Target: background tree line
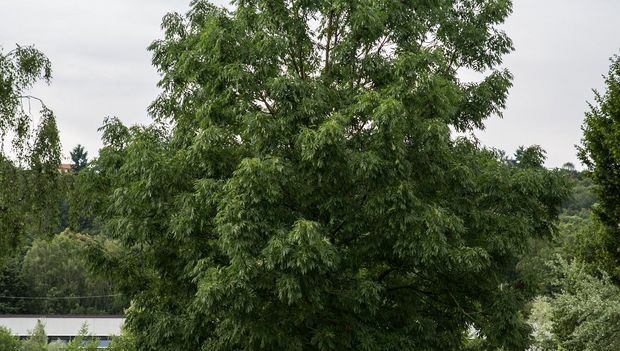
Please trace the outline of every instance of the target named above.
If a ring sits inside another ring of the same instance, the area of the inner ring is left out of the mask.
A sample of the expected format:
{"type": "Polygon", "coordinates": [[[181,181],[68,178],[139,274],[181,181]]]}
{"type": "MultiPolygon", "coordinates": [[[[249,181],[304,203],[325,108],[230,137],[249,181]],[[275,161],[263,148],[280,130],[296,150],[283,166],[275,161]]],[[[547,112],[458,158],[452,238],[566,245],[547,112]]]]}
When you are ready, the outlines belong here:
{"type": "Polygon", "coordinates": [[[85,229],[94,230],[89,219],[75,212],[70,204],[76,176],[87,164],[87,152],[79,145],[71,151],[73,172],[66,174],[59,172],[61,153],[55,118],[51,110],[38,98],[28,95],[28,89],[40,79],[49,83],[51,76],[51,64],[43,54],[32,47],[18,47],[8,52],[0,51],[0,133],[3,143],[7,143],[12,147],[0,150],[0,314],[121,313],[125,302],[118,298],[83,298],[87,296],[114,295],[114,290],[110,283],[92,274],[82,253],[84,248],[67,229],[70,221],[75,221],[77,230],[85,229]],[[32,106],[40,106],[40,112],[32,112],[32,106]]]}

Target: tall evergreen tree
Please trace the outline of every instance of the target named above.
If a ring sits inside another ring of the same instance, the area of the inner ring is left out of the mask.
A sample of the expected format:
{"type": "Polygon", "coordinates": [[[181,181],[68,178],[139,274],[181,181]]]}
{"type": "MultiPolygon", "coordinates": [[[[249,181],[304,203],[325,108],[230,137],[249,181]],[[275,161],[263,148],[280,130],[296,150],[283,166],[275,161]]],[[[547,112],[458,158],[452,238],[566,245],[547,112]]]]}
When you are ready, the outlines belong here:
{"type": "Polygon", "coordinates": [[[88,152],[85,151],[84,147],[80,143],[71,150],[70,155],[72,162],[72,169],[75,173],[79,173],[82,169],[86,167],[88,163],[88,152]]]}
{"type": "Polygon", "coordinates": [[[499,27],[511,10],[510,0],[377,1],[373,0],[238,0],[230,11],[196,0],[187,15],[169,14],[163,20],[165,36],[150,47],[161,76],[162,93],[149,109],[157,121],[152,126],[128,128],[112,118],[102,127],[105,145],[94,165],[80,174],[80,184],[92,197],[87,209],[98,214],[112,242],[95,235],[91,239],[93,264],[113,279],[132,300],[125,325],[141,350],[461,350],[472,327],[480,332],[482,347],[524,350],[530,334],[521,312],[531,290],[515,268],[519,255],[526,251],[529,239],[551,236],[559,207],[567,192],[562,177],[536,164],[503,162],[499,152],[480,148],[474,140],[452,137],[451,130],[468,131],[483,127],[485,118],[502,112],[511,82],[510,73],[496,69],[512,43],[499,27]],[[467,67],[487,75],[479,82],[462,82],[456,72],[467,67]]]}

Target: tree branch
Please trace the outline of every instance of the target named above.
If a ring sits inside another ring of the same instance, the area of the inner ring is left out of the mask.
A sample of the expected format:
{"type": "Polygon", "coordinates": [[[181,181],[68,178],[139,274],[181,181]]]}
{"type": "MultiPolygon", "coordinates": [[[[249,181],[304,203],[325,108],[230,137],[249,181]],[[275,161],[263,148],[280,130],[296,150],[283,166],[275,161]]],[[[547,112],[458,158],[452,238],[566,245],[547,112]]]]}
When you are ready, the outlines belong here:
{"type": "Polygon", "coordinates": [[[481,324],[480,323],[477,319],[472,316],[466,311],[463,309],[457,300],[453,295],[451,292],[448,292],[449,295],[453,300],[457,306],[466,317],[467,317],[473,322],[477,324],[481,324]]]}
{"type": "Polygon", "coordinates": [[[269,103],[266,98],[263,91],[260,94],[260,98],[261,100],[265,105],[267,109],[271,115],[275,115],[275,111],[269,103]]]}
{"type": "Polygon", "coordinates": [[[330,60],[330,47],[332,38],[333,22],[333,11],[330,11],[328,16],[327,31],[327,40],[325,54],[325,65],[324,70],[326,74],[329,72],[330,60]]]}
{"type": "Polygon", "coordinates": [[[39,98],[31,95],[20,95],[19,98],[21,99],[36,100],[41,103],[42,106],[45,107],[47,107],[46,106],[42,99],[39,98]]]}
{"type": "Polygon", "coordinates": [[[376,54],[380,54],[381,51],[384,46],[387,42],[390,37],[390,34],[388,33],[380,44],[376,51],[376,54]]]}
{"type": "Polygon", "coordinates": [[[291,51],[289,51],[289,55],[290,55],[291,62],[295,71],[300,78],[301,78],[301,72],[297,63],[295,59],[295,54],[291,51]]]}
{"type": "Polygon", "coordinates": [[[453,50],[451,54],[449,59],[447,68],[446,73],[449,73],[456,60],[457,56],[457,54],[456,50],[457,49],[453,50]]]}
{"type": "Polygon", "coordinates": [[[400,270],[398,269],[400,268],[393,267],[389,268],[379,274],[376,279],[378,282],[382,282],[390,273],[400,270]]]}

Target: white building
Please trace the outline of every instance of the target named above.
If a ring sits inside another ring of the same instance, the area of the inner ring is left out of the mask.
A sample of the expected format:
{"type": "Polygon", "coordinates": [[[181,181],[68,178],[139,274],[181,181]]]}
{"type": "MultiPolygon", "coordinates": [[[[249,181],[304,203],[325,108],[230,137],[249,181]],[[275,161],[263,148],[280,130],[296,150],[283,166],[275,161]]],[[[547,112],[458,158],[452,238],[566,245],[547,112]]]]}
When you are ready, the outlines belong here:
{"type": "Polygon", "coordinates": [[[37,321],[41,321],[44,326],[49,341],[60,340],[68,341],[77,336],[82,326],[86,325],[89,335],[100,340],[100,347],[103,348],[107,347],[111,336],[120,335],[122,325],[125,319],[120,316],[48,316],[24,315],[0,315],[0,326],[10,329],[12,333],[22,339],[27,338],[35,327],[37,321]]]}

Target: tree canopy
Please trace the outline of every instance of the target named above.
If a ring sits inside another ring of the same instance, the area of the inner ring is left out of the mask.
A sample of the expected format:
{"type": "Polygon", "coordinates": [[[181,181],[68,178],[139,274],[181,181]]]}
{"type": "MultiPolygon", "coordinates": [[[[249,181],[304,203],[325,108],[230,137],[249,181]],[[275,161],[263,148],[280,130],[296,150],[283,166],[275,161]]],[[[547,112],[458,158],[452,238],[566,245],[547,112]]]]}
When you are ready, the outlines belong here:
{"type": "Polygon", "coordinates": [[[162,75],[161,94],[149,108],[156,122],[148,126],[125,127],[117,119],[108,119],[102,128],[104,145],[97,160],[80,173],[80,187],[90,195],[83,207],[99,217],[103,233],[89,238],[94,265],[110,277],[131,300],[126,326],[139,350],[276,350],[456,350],[462,348],[472,327],[480,333],[483,347],[521,350],[529,343],[529,328],[521,311],[533,290],[515,267],[530,238],[548,238],[554,232],[558,209],[567,194],[566,182],[558,173],[542,168],[543,152],[530,147],[527,162],[507,163],[499,152],[481,148],[474,139],[453,136],[452,132],[484,128],[484,119],[502,112],[511,82],[511,73],[496,68],[513,44],[500,27],[512,8],[509,0],[483,0],[388,2],[368,0],[307,1],[239,0],[231,11],[197,0],[186,15],[171,13],[163,19],[164,38],[152,43],[153,62],[162,75]],[[461,81],[457,71],[469,68],[485,75],[479,82],[461,81]]]}
{"type": "Polygon", "coordinates": [[[28,94],[29,89],[38,81],[49,82],[51,78],[51,64],[45,55],[31,46],[18,46],[14,49],[5,53],[0,46],[0,138],[2,146],[0,150],[0,258],[13,250],[23,241],[25,236],[32,236],[50,234],[56,227],[59,196],[59,179],[57,168],[60,161],[60,145],[55,118],[51,110],[39,99],[28,94]],[[5,153],[4,145],[6,141],[10,141],[12,148],[10,153],[5,153]],[[39,114],[32,113],[33,106],[40,106],[39,114]]]}
{"type": "MultiPolygon", "coordinates": [[[[13,148],[22,161],[28,160],[29,152],[37,150],[40,158],[45,159],[45,152],[49,152],[53,156],[55,148],[43,150],[46,145],[40,145],[49,139],[52,143],[54,138],[46,129],[56,128],[50,111],[41,100],[28,94],[28,90],[37,82],[41,80],[49,84],[51,78],[51,63],[45,55],[31,46],[18,46],[14,49],[5,53],[0,46],[0,134],[3,144],[6,137],[11,137],[13,148]],[[38,127],[32,121],[32,102],[40,105],[42,117],[38,127]],[[32,133],[38,129],[37,135],[33,143],[32,133]],[[25,101],[28,106],[23,106],[25,101]]],[[[4,150],[0,150],[0,154],[4,155],[4,150]]],[[[32,163],[36,162],[33,158],[32,163]]]]}
{"type": "Polygon", "coordinates": [[[596,92],[595,103],[590,105],[590,110],[586,115],[583,127],[583,144],[580,150],[580,158],[591,172],[592,179],[595,185],[596,194],[599,200],[599,206],[595,207],[595,212],[605,229],[603,238],[605,242],[605,250],[614,257],[616,267],[610,274],[614,275],[616,279],[620,281],[620,215],[620,81],[620,57],[614,57],[610,69],[605,81],[606,89],[603,94],[596,92]]]}

